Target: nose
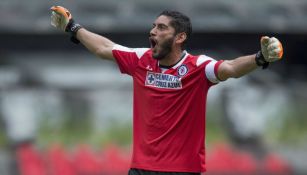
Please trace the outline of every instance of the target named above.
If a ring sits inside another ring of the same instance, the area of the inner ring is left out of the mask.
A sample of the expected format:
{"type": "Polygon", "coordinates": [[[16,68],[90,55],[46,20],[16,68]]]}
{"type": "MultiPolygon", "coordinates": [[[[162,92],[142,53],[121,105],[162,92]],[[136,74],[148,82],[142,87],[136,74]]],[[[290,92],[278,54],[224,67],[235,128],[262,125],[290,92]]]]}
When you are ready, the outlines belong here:
{"type": "Polygon", "coordinates": [[[155,36],[156,34],[156,27],[153,27],[150,31],[150,36],[155,36]]]}

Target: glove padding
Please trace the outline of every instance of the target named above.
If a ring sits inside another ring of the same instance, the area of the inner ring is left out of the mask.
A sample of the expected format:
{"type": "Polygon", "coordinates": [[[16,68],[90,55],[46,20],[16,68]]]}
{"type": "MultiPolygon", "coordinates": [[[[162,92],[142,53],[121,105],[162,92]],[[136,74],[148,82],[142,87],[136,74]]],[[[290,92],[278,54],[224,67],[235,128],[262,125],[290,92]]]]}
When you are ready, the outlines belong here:
{"type": "Polygon", "coordinates": [[[61,6],[54,6],[52,7],[51,8],[52,12],[51,17],[51,25],[61,30],[66,31],[67,26],[70,21],[71,19],[72,21],[72,16],[70,12],[65,8],[61,6]]]}
{"type": "Polygon", "coordinates": [[[281,42],[277,39],[278,38],[265,36],[261,38],[261,51],[264,58],[266,62],[273,62],[278,60],[282,58],[283,54],[283,48],[281,42]]]}
{"type": "Polygon", "coordinates": [[[51,19],[51,25],[59,29],[69,33],[71,41],[76,44],[80,43],[76,36],[77,31],[82,28],[82,26],[74,21],[70,12],[65,8],[61,6],[55,6],[51,7],[52,12],[51,19]]]}

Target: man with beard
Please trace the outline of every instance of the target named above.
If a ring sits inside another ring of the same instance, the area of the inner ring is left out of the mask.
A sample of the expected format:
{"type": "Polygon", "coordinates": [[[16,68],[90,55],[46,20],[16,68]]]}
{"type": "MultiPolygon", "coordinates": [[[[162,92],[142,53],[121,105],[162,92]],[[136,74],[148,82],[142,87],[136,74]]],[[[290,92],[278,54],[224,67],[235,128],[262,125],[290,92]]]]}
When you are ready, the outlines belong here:
{"type": "Polygon", "coordinates": [[[283,52],[281,44],[275,37],[261,37],[261,50],[256,54],[239,57],[233,60],[225,61],[217,61],[205,55],[194,56],[185,51],[184,47],[192,31],[192,27],[188,17],[177,11],[163,11],[154,22],[149,37],[151,48],[129,48],[116,44],[104,37],[90,32],[74,21],[69,11],[59,6],[52,7],[51,25],[70,33],[73,43],[81,42],[87,49],[101,58],[115,61],[118,65],[121,72],[133,77],[134,96],[133,117],[133,154],[129,175],[198,175],[205,170],[205,123],[206,101],[208,89],[220,81],[224,81],[229,78],[238,78],[252,71],[258,67],[266,68],[270,62],[281,59],[283,52]]]}

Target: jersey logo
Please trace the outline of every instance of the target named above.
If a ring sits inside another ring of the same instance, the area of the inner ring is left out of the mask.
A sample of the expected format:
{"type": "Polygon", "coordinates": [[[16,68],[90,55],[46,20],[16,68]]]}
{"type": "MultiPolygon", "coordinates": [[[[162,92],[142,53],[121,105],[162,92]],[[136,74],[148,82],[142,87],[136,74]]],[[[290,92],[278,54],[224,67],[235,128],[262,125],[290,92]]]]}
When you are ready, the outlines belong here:
{"type": "Polygon", "coordinates": [[[147,65],[146,69],[150,71],[152,71],[153,70],[150,65],[147,65]]]}
{"type": "Polygon", "coordinates": [[[180,66],[177,70],[178,75],[181,77],[182,77],[188,73],[188,69],[186,65],[185,66],[184,64],[180,66]]]}
{"type": "Polygon", "coordinates": [[[145,83],[145,86],[149,86],[158,88],[169,89],[181,89],[182,87],[181,79],[178,77],[173,75],[167,74],[157,73],[151,72],[147,72],[145,83]]]}

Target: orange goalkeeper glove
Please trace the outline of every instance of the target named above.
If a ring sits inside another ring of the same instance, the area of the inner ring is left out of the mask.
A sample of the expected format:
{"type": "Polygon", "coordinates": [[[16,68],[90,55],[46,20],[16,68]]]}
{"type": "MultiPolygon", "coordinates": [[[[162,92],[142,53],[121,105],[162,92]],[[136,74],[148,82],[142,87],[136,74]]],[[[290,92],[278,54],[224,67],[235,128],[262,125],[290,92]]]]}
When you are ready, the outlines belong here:
{"type": "Polygon", "coordinates": [[[76,38],[76,34],[78,30],[82,28],[82,26],[74,21],[70,12],[65,8],[61,6],[54,6],[52,7],[51,8],[52,11],[51,16],[51,25],[59,29],[69,33],[71,36],[71,41],[75,43],[79,43],[80,41],[76,38]]]}
{"type": "Polygon", "coordinates": [[[264,69],[267,68],[270,62],[273,62],[281,59],[283,55],[283,48],[281,43],[277,38],[273,37],[263,36],[265,37],[262,37],[260,42],[261,44],[261,51],[259,51],[256,55],[256,62],[258,66],[262,66],[264,69]]]}

